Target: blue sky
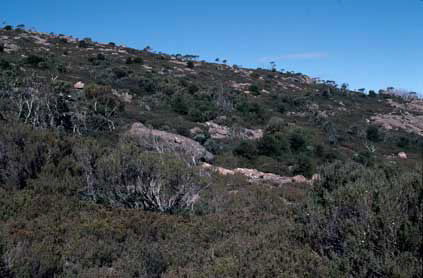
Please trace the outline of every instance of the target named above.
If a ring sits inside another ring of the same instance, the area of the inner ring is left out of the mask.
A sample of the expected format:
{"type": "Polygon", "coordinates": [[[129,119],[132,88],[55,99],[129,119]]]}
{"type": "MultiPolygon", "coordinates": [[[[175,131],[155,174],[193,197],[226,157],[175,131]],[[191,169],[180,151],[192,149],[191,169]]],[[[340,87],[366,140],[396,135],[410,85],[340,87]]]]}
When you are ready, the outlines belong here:
{"type": "Polygon", "coordinates": [[[2,0],[0,18],[13,25],[24,24],[40,31],[69,34],[78,37],[90,37],[96,41],[107,42],[112,41],[136,48],[143,48],[149,44],[154,50],[172,54],[197,54],[203,60],[227,59],[229,63],[250,67],[269,67],[269,61],[275,61],[279,69],[293,70],[324,79],[349,83],[351,88],[381,89],[389,86],[423,92],[423,1],[419,0],[231,0],[171,0],[165,1],[123,0],[119,1],[103,0],[74,0],[70,1],[56,0],[2,0]]]}

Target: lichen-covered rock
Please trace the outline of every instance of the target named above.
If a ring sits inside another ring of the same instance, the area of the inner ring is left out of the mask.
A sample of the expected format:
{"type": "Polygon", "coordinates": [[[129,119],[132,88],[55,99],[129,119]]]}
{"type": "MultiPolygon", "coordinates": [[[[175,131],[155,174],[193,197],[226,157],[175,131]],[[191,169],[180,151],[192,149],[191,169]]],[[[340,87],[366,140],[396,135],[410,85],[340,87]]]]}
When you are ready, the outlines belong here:
{"type": "Polygon", "coordinates": [[[147,128],[141,123],[137,122],[133,124],[128,133],[129,135],[135,137],[142,146],[152,150],[156,150],[162,152],[178,152],[186,155],[192,158],[195,162],[202,161],[209,161],[213,160],[214,156],[209,152],[199,143],[189,138],[179,135],[159,130],[147,128]]]}

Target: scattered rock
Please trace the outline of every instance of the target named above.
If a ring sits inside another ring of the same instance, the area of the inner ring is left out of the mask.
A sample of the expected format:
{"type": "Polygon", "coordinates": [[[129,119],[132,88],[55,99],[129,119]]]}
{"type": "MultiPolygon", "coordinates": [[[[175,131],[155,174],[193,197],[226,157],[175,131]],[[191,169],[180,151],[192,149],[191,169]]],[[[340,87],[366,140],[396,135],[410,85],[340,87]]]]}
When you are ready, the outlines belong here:
{"type": "Polygon", "coordinates": [[[126,91],[119,93],[120,92],[114,89],[112,91],[113,95],[114,95],[121,99],[123,102],[130,103],[132,102],[133,96],[126,91]]]}
{"type": "Polygon", "coordinates": [[[263,137],[263,131],[262,129],[258,129],[236,128],[232,128],[225,126],[220,125],[212,121],[210,121],[205,123],[208,128],[208,131],[212,139],[223,139],[231,137],[249,140],[255,140],[259,139],[263,137]]]}
{"type": "Polygon", "coordinates": [[[399,154],[398,152],[398,157],[401,159],[407,159],[408,158],[406,153],[404,152],[400,152],[399,154]]]}
{"type": "Polygon", "coordinates": [[[207,163],[202,163],[201,167],[208,170],[212,170],[222,175],[232,175],[239,174],[244,176],[252,183],[267,182],[276,186],[280,186],[284,184],[293,183],[302,183],[311,184],[316,181],[320,180],[320,176],[316,174],[310,181],[303,176],[299,176],[291,177],[281,176],[271,173],[267,173],[261,172],[255,169],[241,168],[237,168],[233,170],[227,169],[220,167],[214,166],[207,163]]]}
{"type": "Polygon", "coordinates": [[[301,175],[297,175],[297,176],[292,177],[292,181],[296,183],[307,183],[308,181],[305,177],[301,175]]]}
{"type": "Polygon", "coordinates": [[[76,83],[75,82],[74,87],[76,89],[84,89],[85,84],[82,82],[80,81],[76,83]]]}
{"type": "Polygon", "coordinates": [[[230,130],[228,127],[219,125],[211,121],[204,123],[208,126],[209,130],[208,130],[210,134],[211,138],[216,139],[222,139],[226,138],[230,136],[230,130]]]}

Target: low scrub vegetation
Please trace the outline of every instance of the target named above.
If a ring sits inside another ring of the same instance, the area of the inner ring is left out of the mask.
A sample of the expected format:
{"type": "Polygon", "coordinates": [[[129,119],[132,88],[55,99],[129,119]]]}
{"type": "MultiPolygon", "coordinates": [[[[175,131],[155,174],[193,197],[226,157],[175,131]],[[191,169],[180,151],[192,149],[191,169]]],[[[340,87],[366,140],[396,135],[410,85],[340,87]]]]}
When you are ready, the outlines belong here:
{"type": "Polygon", "coordinates": [[[0,277],[378,277],[422,277],[422,222],[423,185],[419,156],[422,137],[402,130],[387,130],[368,120],[376,114],[403,113],[390,106],[386,98],[405,106],[408,100],[392,95],[372,93],[368,96],[330,83],[313,83],[300,73],[232,67],[189,60],[197,56],[157,54],[149,47],[142,51],[112,44],[99,44],[87,38],[82,40],[17,31],[11,27],[0,30],[0,34],[10,38],[0,53],[0,277]],[[238,174],[222,175],[206,170],[201,162],[178,152],[167,152],[158,138],[143,142],[133,140],[128,134],[135,121],[142,123],[146,130],[156,129],[167,132],[169,141],[176,146],[184,141],[177,134],[193,139],[196,146],[214,154],[213,166],[229,168],[247,168],[289,177],[314,179],[313,183],[287,183],[277,186],[259,178],[254,181],[238,174]],[[14,41],[15,31],[23,38],[14,41]]]}

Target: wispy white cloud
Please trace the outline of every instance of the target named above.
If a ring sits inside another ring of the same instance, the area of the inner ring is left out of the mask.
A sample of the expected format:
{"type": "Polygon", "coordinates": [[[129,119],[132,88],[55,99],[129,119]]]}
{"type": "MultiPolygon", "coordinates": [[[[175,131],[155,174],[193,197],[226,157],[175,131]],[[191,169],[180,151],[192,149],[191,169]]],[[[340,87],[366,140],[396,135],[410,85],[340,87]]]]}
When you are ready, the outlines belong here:
{"type": "Polygon", "coordinates": [[[261,63],[262,62],[280,61],[283,60],[296,60],[315,59],[320,59],[327,58],[328,54],[327,53],[319,52],[308,52],[306,53],[297,53],[287,54],[279,56],[273,57],[263,57],[259,59],[261,63]]]}

